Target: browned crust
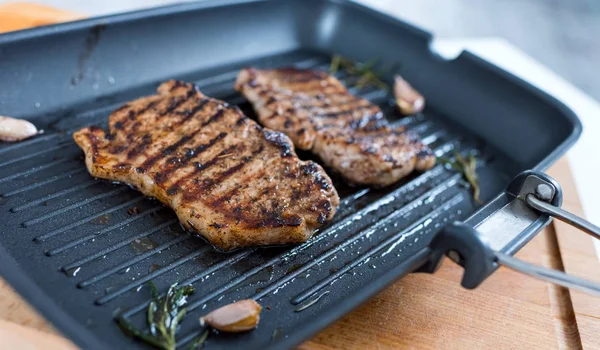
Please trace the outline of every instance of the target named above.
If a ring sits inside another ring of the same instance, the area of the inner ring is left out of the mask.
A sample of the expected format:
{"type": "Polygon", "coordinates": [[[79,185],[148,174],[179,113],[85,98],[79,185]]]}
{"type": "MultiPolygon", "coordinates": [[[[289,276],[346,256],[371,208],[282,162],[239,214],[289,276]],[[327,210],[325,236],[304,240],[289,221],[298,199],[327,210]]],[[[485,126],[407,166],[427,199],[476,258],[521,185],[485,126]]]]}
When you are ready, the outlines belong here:
{"type": "Polygon", "coordinates": [[[298,148],[311,151],[319,156],[325,164],[337,171],[349,181],[354,183],[381,186],[390,185],[415,170],[427,170],[435,164],[435,157],[429,148],[415,135],[402,128],[392,128],[383,115],[379,107],[362,98],[354,96],[335,78],[324,72],[289,68],[266,70],[248,68],[242,70],[238,76],[235,87],[252,102],[262,124],[272,129],[285,132],[298,148]]]}
{"type": "Polygon", "coordinates": [[[329,178],[318,164],[298,160],[288,136],[265,129],[243,115],[239,109],[203,95],[194,85],[177,81],[167,81],[158,88],[159,94],[135,100],[114,111],[109,118],[109,134],[94,126],[80,130],[74,134],[74,140],[86,153],[86,165],[91,174],[97,177],[131,184],[147,195],[155,197],[175,210],[182,224],[204,236],[218,248],[227,249],[255,245],[297,243],[307,240],[314,230],[332,218],[339,203],[339,198],[329,178]]]}

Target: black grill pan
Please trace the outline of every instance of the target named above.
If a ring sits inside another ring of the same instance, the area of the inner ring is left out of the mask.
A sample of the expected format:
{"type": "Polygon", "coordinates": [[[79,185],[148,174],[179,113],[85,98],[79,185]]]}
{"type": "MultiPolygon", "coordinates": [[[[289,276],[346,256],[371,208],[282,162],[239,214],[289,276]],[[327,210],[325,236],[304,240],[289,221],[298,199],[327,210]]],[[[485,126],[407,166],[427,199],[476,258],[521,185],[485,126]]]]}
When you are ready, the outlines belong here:
{"type": "Polygon", "coordinates": [[[121,312],[141,326],[150,293],[145,283],[152,280],[163,293],[173,282],[193,283],[197,291],[190,299],[190,312],[180,331],[181,346],[199,333],[197,318],[216,307],[244,298],[256,297],[265,308],[258,329],[247,334],[210,336],[205,348],[288,348],[298,344],[374,295],[388,284],[423,265],[431,251],[426,248],[434,234],[451,220],[484,220],[490,209],[479,210],[461,176],[439,165],[424,174],[415,174],[392,187],[379,190],[349,187],[334,179],[342,199],[336,218],[307,243],[297,246],[238,250],[227,254],[214,251],[206,242],[185,234],[169,209],[127,187],[93,179],[85,169],[81,152],[71,138],[73,130],[91,123],[106,127],[108,114],[125,101],[152,93],[160,82],[173,77],[195,82],[205,94],[239,105],[247,115],[254,117],[251,107],[231,87],[239,69],[246,66],[271,67],[288,66],[327,69],[331,54],[338,53],[360,62],[378,58],[383,68],[400,62],[400,72],[428,98],[425,113],[401,119],[384,91],[352,87],[351,91],[381,105],[388,118],[419,133],[440,157],[456,151],[477,154],[483,201],[489,201],[504,190],[514,176],[526,169],[544,170],[572,145],[580,133],[580,123],[566,107],[525,83],[466,52],[448,62],[429,51],[431,35],[378,12],[350,2],[332,0],[210,1],[172,6],[0,35],[0,114],[30,119],[46,133],[21,143],[0,145],[0,274],[49,320],[84,349],[145,348],[121,333],[113,319],[121,312]]]}

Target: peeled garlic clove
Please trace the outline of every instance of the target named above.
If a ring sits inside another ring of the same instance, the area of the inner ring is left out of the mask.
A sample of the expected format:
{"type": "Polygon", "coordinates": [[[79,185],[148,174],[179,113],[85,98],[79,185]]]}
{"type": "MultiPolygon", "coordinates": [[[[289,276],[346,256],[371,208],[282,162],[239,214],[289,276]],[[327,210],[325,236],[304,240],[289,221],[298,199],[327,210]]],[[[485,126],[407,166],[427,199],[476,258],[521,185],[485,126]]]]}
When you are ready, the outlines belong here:
{"type": "Polygon", "coordinates": [[[259,322],[261,307],[256,301],[249,299],[243,300],[224,306],[211,312],[207,315],[199,319],[202,326],[206,324],[220,331],[227,332],[242,332],[251,330],[255,328],[259,322]]]}
{"type": "Polygon", "coordinates": [[[423,96],[417,91],[405,80],[401,76],[396,76],[394,83],[394,93],[397,104],[401,113],[405,115],[411,115],[416,113],[422,111],[425,105],[425,100],[423,96]]]}
{"type": "Polygon", "coordinates": [[[38,132],[37,128],[31,123],[25,120],[2,116],[0,116],[0,141],[10,142],[14,142],[26,139],[37,134],[38,132]]]}

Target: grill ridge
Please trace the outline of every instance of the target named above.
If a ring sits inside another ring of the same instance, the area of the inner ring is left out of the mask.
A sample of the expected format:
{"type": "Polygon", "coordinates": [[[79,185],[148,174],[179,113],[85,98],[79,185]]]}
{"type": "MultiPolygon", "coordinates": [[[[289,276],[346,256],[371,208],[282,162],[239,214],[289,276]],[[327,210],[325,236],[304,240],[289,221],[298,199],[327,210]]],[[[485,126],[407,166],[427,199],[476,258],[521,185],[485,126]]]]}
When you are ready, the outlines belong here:
{"type": "Polygon", "coordinates": [[[35,152],[28,153],[22,156],[12,158],[6,162],[0,163],[0,168],[8,165],[12,164],[32,158],[47,153],[68,147],[70,143],[64,142],[63,142],[58,145],[51,147],[45,148],[39,151],[35,152]]]}
{"type": "MultiPolygon", "coordinates": [[[[138,221],[164,208],[162,207],[158,206],[145,211],[144,212],[121,221],[109,226],[108,226],[97,232],[68,242],[58,247],[56,247],[46,252],[47,255],[52,256],[73,248],[79,245],[89,241],[95,238],[129,224],[133,222],[138,221]]],[[[145,197],[139,197],[127,203],[131,206],[131,202],[137,203],[145,197]]],[[[123,207],[121,204],[119,209],[123,207]]],[[[114,209],[115,207],[111,208],[114,209]]]]}
{"type": "MultiPolygon", "coordinates": [[[[411,131],[415,132],[419,134],[423,134],[431,128],[435,127],[434,123],[430,121],[424,121],[419,123],[411,124],[411,131]]],[[[444,131],[445,133],[445,130],[441,130],[439,131],[444,131]]]]}
{"type": "MultiPolygon", "coordinates": [[[[458,193],[449,200],[444,202],[442,206],[435,209],[429,214],[421,218],[410,226],[398,233],[388,238],[383,242],[370,249],[366,252],[362,254],[356,259],[341,269],[315,284],[308,289],[302,292],[292,299],[291,303],[295,305],[302,303],[324,287],[360,264],[365,262],[383,249],[406,236],[410,232],[420,227],[427,221],[440,215],[464,199],[464,195],[462,193],[458,193]]],[[[265,296],[262,292],[260,296],[265,296]]],[[[449,186],[443,186],[447,188],[449,186]]]]}
{"type": "Polygon", "coordinates": [[[49,134],[38,136],[35,137],[28,140],[26,140],[0,148],[0,154],[15,150],[34,144],[50,140],[55,138],[61,135],[62,134],[56,133],[52,133],[54,134],[49,134]]]}
{"type": "Polygon", "coordinates": [[[7,176],[0,178],[0,183],[8,182],[8,181],[24,176],[30,175],[35,173],[60,164],[70,161],[70,160],[66,158],[57,159],[45,164],[35,167],[7,176]]]}
{"type": "MultiPolygon", "coordinates": [[[[111,275],[127,268],[139,262],[172,246],[192,238],[191,236],[181,235],[172,240],[167,242],[152,249],[135,257],[135,258],[115,266],[103,272],[85,280],[76,285],[80,288],[85,288],[111,275]]],[[[72,267],[76,269],[76,266],[72,267]]],[[[68,271],[70,268],[67,268],[68,271]]]]}
{"type": "Polygon", "coordinates": [[[8,197],[42,187],[51,183],[73,175],[79,173],[87,172],[84,167],[80,167],[63,173],[62,174],[53,176],[45,180],[41,181],[28,185],[22,187],[2,194],[3,197],[8,197]]]}
{"type": "Polygon", "coordinates": [[[99,212],[94,215],[81,219],[73,223],[51,231],[36,237],[33,240],[37,242],[40,242],[59,234],[63,233],[71,229],[89,222],[100,217],[111,213],[115,211],[126,207],[136,203],[144,199],[143,195],[133,199],[116,206],[109,208],[99,212]]]}
{"type": "Polygon", "coordinates": [[[155,278],[171,270],[176,267],[181,265],[195,258],[213,247],[206,245],[202,249],[195,251],[191,252],[180,258],[168,264],[168,265],[158,269],[135,281],[135,282],[122,287],[116,291],[99,298],[95,301],[97,305],[102,305],[114,299],[128,291],[136,288],[145,283],[150,281],[155,278]]]}
{"type": "Polygon", "coordinates": [[[61,270],[66,271],[74,269],[110,253],[138,239],[146,237],[163,229],[175,224],[179,220],[172,219],[157,226],[150,230],[130,237],[113,245],[102,250],[94,254],[86,256],[80,259],[67,264],[62,267],[61,266],[61,270]]]}
{"type": "Polygon", "coordinates": [[[96,195],[64,207],[52,212],[46,213],[48,214],[41,215],[36,218],[25,221],[22,224],[23,227],[29,227],[40,223],[44,221],[72,210],[95,201],[101,199],[119,194],[129,189],[126,187],[117,187],[113,189],[96,195]]]}
{"type": "MultiPolygon", "coordinates": [[[[188,279],[184,280],[181,284],[184,285],[191,284],[199,280],[203,277],[208,275],[222,268],[233,264],[237,262],[246,257],[256,250],[250,249],[251,250],[242,251],[216,264],[196,275],[188,279]]],[[[131,308],[122,314],[125,317],[130,317],[146,308],[151,301],[148,300],[131,308]]],[[[162,297],[166,294],[164,293],[160,295],[162,297]]]]}
{"type": "Polygon", "coordinates": [[[422,143],[426,145],[429,145],[435,142],[443,136],[447,134],[448,133],[444,130],[440,130],[438,131],[433,133],[422,138],[422,143]]]}
{"type": "Polygon", "coordinates": [[[11,212],[18,212],[40,204],[46,201],[60,197],[92,186],[100,183],[94,179],[90,179],[82,183],[53,193],[37,199],[32,200],[24,204],[10,208],[11,212]]]}

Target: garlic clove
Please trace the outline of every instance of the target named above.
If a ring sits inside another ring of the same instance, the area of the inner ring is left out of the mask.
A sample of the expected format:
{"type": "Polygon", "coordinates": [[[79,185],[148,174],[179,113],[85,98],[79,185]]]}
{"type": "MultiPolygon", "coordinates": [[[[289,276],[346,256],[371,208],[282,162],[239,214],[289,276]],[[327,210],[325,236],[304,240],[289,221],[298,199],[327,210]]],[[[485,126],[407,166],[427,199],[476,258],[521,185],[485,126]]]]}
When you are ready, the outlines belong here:
{"type": "Polygon", "coordinates": [[[394,92],[396,103],[399,108],[400,112],[405,115],[410,115],[414,114],[423,110],[425,105],[425,100],[423,96],[417,91],[405,80],[402,77],[397,75],[394,82],[394,92]]]}
{"type": "Polygon", "coordinates": [[[31,123],[25,120],[2,116],[0,116],[0,141],[10,142],[14,142],[23,140],[32,136],[36,135],[38,132],[37,128],[31,123]]]}
{"type": "Polygon", "coordinates": [[[201,325],[208,325],[220,331],[227,332],[242,332],[251,330],[255,328],[259,322],[261,307],[256,301],[250,299],[246,299],[222,307],[211,312],[205,316],[200,318],[201,325]]]}

